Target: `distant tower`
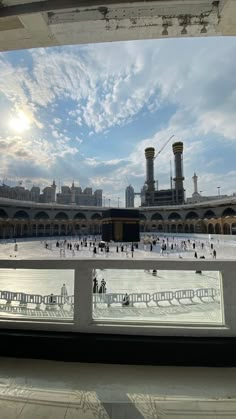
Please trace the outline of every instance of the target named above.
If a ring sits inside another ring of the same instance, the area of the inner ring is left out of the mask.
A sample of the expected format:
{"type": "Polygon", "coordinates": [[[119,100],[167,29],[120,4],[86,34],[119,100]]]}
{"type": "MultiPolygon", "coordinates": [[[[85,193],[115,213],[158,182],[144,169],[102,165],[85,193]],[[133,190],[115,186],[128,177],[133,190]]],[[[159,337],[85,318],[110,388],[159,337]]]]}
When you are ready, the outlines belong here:
{"type": "Polygon", "coordinates": [[[71,203],[74,204],[75,204],[75,190],[74,181],[73,179],[71,190],[71,203]]]}
{"type": "Polygon", "coordinates": [[[198,177],[194,171],[194,176],[192,177],[194,186],[194,194],[198,194],[198,187],[197,183],[198,181],[198,177]]]}
{"type": "Polygon", "coordinates": [[[126,188],[125,193],[125,204],[126,208],[134,208],[134,188],[130,185],[126,188]]]}
{"type": "Polygon", "coordinates": [[[56,189],[57,187],[55,183],[55,180],[53,180],[53,184],[51,185],[52,191],[53,189],[52,196],[52,202],[55,202],[56,200],[56,189]]]}
{"type": "Polygon", "coordinates": [[[154,164],[155,148],[151,147],[149,147],[145,149],[146,165],[146,180],[147,190],[150,192],[155,190],[154,171],[154,164]]]}
{"type": "Polygon", "coordinates": [[[175,142],[172,146],[173,151],[175,158],[175,178],[173,179],[175,183],[176,200],[176,204],[183,204],[184,202],[184,194],[183,179],[184,181],[182,164],[183,142],[175,142]]]}

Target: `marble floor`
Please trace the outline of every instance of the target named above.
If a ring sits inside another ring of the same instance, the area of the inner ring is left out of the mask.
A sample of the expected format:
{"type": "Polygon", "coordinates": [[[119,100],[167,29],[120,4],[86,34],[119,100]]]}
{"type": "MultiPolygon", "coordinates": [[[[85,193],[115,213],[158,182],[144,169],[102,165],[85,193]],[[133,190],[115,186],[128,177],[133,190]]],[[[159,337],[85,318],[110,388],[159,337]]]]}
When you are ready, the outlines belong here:
{"type": "Polygon", "coordinates": [[[236,418],[236,368],[205,368],[140,366],[69,363],[52,361],[0,358],[0,419],[49,419],[84,419],[95,418],[110,419],[134,419],[151,418],[155,419],[210,418],[236,418]]]}

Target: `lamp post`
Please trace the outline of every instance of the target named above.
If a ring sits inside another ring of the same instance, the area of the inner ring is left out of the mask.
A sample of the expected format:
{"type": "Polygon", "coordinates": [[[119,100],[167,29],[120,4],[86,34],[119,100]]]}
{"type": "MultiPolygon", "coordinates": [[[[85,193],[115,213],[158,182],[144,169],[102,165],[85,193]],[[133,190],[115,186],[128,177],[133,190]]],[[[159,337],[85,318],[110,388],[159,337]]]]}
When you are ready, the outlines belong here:
{"type": "Polygon", "coordinates": [[[118,197],[118,207],[119,209],[119,205],[120,197],[118,197]]]}
{"type": "Polygon", "coordinates": [[[110,203],[111,199],[108,199],[109,207],[110,209],[110,203]]]}
{"type": "Polygon", "coordinates": [[[106,202],[105,197],[104,195],[104,208],[106,206],[106,202]]]}
{"type": "Polygon", "coordinates": [[[221,187],[219,186],[217,187],[218,191],[218,196],[220,196],[220,191],[221,187]]]}

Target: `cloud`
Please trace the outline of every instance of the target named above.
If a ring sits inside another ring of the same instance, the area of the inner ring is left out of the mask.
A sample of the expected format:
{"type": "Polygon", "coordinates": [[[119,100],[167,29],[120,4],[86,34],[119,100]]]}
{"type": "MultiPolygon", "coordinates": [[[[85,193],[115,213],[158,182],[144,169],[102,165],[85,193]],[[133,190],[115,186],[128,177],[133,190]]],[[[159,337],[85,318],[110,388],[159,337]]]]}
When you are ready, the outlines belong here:
{"type": "Polygon", "coordinates": [[[54,118],[53,121],[55,124],[60,124],[62,121],[62,119],[60,118],[54,118]]]}
{"type": "MultiPolygon", "coordinates": [[[[236,64],[234,58],[236,51],[236,40],[232,38],[222,39],[193,39],[157,40],[32,50],[25,53],[25,62],[11,62],[10,54],[0,54],[0,86],[4,102],[1,109],[7,106],[13,113],[22,109],[29,113],[35,127],[31,138],[12,136],[8,133],[0,132],[0,151],[6,158],[5,162],[0,158],[3,169],[10,165],[11,157],[17,166],[23,161],[30,164],[31,168],[41,166],[46,174],[50,170],[61,170],[61,176],[75,176],[100,187],[106,188],[107,193],[123,193],[126,185],[133,182],[135,189],[139,190],[145,180],[145,164],[144,149],[148,146],[154,146],[157,153],[171,135],[175,134],[174,140],[182,140],[184,144],[184,156],[185,186],[189,194],[192,192],[192,170],[201,170],[208,185],[204,189],[210,191],[212,185],[220,181],[220,175],[214,172],[215,162],[221,157],[210,154],[210,148],[217,139],[232,144],[236,138],[236,121],[235,117],[236,97],[236,64]],[[113,145],[115,128],[121,129],[121,134],[128,144],[131,136],[138,136],[128,157],[125,142],[120,141],[120,154],[104,158],[104,149],[98,145],[99,137],[107,135],[108,151],[113,145]],[[169,110],[169,115],[163,123],[163,109],[169,110]],[[145,128],[149,129],[148,123],[154,124],[149,134],[145,134],[145,128]],[[129,124],[135,132],[126,130],[129,124]],[[140,115],[146,115],[141,120],[140,115]],[[148,116],[148,122],[144,119],[148,116]]],[[[160,188],[169,187],[170,161],[173,157],[170,142],[158,156],[155,161],[155,177],[159,179],[160,188]]],[[[233,189],[228,172],[232,171],[232,167],[225,167],[225,179],[233,189]]]]}

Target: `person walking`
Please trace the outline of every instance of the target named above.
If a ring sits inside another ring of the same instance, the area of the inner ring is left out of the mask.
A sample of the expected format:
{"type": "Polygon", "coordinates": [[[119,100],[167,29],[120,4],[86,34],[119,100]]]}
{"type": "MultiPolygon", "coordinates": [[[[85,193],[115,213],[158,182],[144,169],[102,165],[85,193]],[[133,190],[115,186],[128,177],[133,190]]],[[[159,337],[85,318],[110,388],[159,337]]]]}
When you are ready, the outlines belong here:
{"type": "Polygon", "coordinates": [[[216,259],[216,250],[214,248],[213,253],[213,259],[216,259]]]}
{"type": "Polygon", "coordinates": [[[93,293],[97,294],[98,292],[98,282],[96,277],[94,277],[93,280],[93,293]]]}

